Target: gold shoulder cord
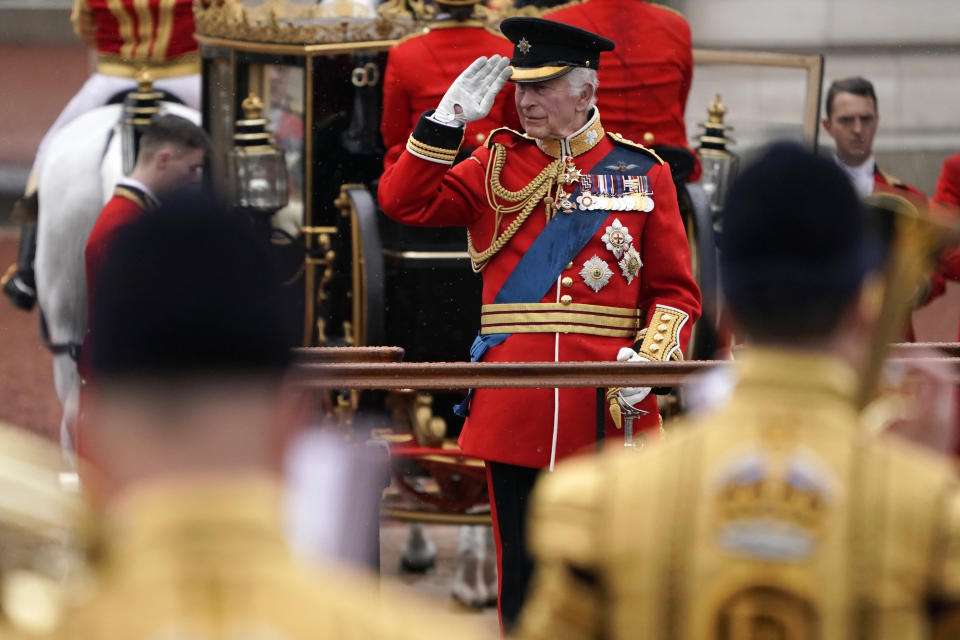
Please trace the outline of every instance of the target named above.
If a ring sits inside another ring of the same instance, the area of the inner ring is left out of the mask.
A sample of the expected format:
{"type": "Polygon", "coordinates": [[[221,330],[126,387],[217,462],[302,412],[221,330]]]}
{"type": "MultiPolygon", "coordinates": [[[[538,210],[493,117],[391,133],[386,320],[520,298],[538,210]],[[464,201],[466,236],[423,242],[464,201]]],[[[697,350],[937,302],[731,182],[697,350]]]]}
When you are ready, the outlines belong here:
{"type": "Polygon", "coordinates": [[[563,173],[564,165],[563,160],[555,160],[546,167],[529,183],[520,191],[509,191],[500,184],[500,176],[505,160],[505,148],[500,143],[493,143],[493,159],[487,165],[485,184],[485,193],[488,204],[495,212],[494,231],[490,246],[482,252],[478,252],[473,243],[471,233],[467,231],[468,251],[471,259],[473,271],[479,274],[485,267],[491,258],[503,248],[542,200],[546,201],[548,222],[552,215],[553,200],[548,194],[563,173]],[[500,235],[500,224],[504,215],[519,212],[521,212],[500,235]],[[498,200],[514,204],[507,206],[500,204],[498,200]]]}

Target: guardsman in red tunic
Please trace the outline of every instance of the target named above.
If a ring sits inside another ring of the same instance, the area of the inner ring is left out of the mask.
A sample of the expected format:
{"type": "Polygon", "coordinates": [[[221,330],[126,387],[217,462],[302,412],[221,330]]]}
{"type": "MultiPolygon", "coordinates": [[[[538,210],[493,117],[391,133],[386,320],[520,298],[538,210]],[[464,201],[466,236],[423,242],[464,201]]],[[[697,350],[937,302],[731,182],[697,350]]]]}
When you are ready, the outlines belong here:
{"type": "Polygon", "coordinates": [[[949,157],[944,161],[941,173],[938,180],[933,202],[935,206],[944,208],[960,214],[960,153],[949,157]]]}
{"type": "MultiPolygon", "coordinates": [[[[601,36],[570,26],[536,18],[509,18],[500,27],[514,45],[511,70],[501,57],[479,58],[453,83],[435,110],[424,113],[396,163],[381,178],[378,201],[387,215],[403,223],[426,226],[466,226],[473,267],[483,275],[481,332],[470,351],[474,360],[509,362],[634,360],[660,361],[680,358],[700,309],[700,292],[691,274],[689,250],[669,166],[645,148],[605,129],[594,101],[599,53],[615,45],[601,36]],[[485,117],[507,77],[516,83],[516,106],[526,134],[506,129],[497,130],[467,159],[451,167],[464,138],[464,124],[485,117]]],[[[486,460],[500,571],[500,612],[504,628],[508,631],[522,603],[530,568],[524,545],[526,499],[540,469],[552,467],[556,460],[592,448],[597,436],[595,391],[587,389],[476,390],[469,402],[469,414],[459,441],[464,452],[486,460]]],[[[637,428],[658,427],[657,403],[646,388],[611,389],[612,408],[624,403],[646,411],[637,428]]],[[[621,436],[609,415],[604,433],[611,441],[621,436]]]]}
{"type": "Polygon", "coordinates": [[[65,107],[43,138],[38,149],[24,195],[14,206],[13,218],[22,222],[20,254],[16,265],[12,265],[3,279],[3,290],[15,305],[26,310],[31,309],[36,299],[33,263],[36,246],[36,173],[39,162],[53,134],[76,117],[107,103],[113,96],[136,87],[134,76],[141,70],[148,70],[154,80],[154,87],[175,96],[191,107],[199,110],[201,88],[198,46],[194,38],[193,0],[75,0],[71,17],[76,32],[97,54],[95,71],[65,107]]]}
{"type": "Polygon", "coordinates": [[[693,64],[691,33],[687,20],[674,10],[661,5],[635,0],[589,0],[568,4],[545,14],[546,18],[603,34],[616,44],[615,50],[601,54],[597,100],[607,127],[647,146],[666,145],[686,148],[696,162],[687,181],[698,180],[701,172],[698,158],[689,147],[684,116],[687,99],[692,82],[693,64]]]}
{"type": "MultiPolygon", "coordinates": [[[[159,196],[190,184],[199,182],[206,155],[210,148],[209,138],[203,130],[186,119],[171,115],[154,117],[141,137],[137,161],[132,174],[120,180],[113,195],[99,215],[87,240],[85,252],[88,310],[101,274],[101,268],[109,255],[111,246],[118,231],[138,218],[145,212],[159,205],[159,196]]],[[[87,333],[82,354],[89,353],[88,343],[94,332],[88,315],[87,333]]],[[[81,376],[86,373],[85,356],[81,365],[81,376]]]]}
{"type": "MultiPolygon", "coordinates": [[[[828,90],[825,105],[826,115],[821,123],[836,143],[835,160],[840,168],[847,174],[859,196],[864,198],[873,193],[882,192],[894,193],[906,199],[920,210],[927,209],[927,197],[921,191],[879,168],[873,154],[872,147],[879,120],[876,94],[871,82],[861,77],[852,77],[832,82],[828,90]]],[[[915,341],[912,322],[904,329],[904,339],[909,342],[915,341]]]]}
{"type": "MultiPolygon", "coordinates": [[[[955,218],[960,214],[960,153],[947,158],[943,164],[941,173],[938,180],[935,194],[931,200],[931,205],[933,212],[939,215],[955,218]]],[[[940,256],[939,262],[931,277],[930,290],[928,300],[935,298],[945,293],[947,281],[960,282],[960,248],[954,248],[946,251],[940,256]]]]}
{"type": "MultiPolygon", "coordinates": [[[[383,87],[383,114],[381,132],[386,150],[384,164],[387,169],[396,161],[421,114],[437,105],[448,88],[466,66],[480,56],[495,54],[508,55],[512,45],[498,32],[490,30],[474,15],[474,7],[480,0],[437,0],[438,19],[423,32],[411,35],[399,41],[389,52],[383,87]]],[[[511,90],[499,94],[488,116],[466,126],[464,139],[463,158],[485,141],[490,131],[504,126],[515,128],[519,126],[511,90]]]]}
{"type": "Polygon", "coordinates": [[[926,208],[927,198],[925,194],[912,186],[879,168],[874,157],[872,147],[879,120],[877,100],[872,83],[860,76],[834,81],[829,88],[825,104],[826,112],[822,125],[836,143],[835,160],[850,178],[861,199],[875,192],[888,192],[900,195],[917,206],[926,208]]]}

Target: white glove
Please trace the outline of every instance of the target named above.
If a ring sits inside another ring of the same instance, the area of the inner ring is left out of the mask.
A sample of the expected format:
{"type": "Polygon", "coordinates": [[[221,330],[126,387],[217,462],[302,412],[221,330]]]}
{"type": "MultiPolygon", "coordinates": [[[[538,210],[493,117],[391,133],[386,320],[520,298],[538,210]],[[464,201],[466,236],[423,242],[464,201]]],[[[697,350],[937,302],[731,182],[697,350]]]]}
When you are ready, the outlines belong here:
{"type": "Polygon", "coordinates": [[[492,107],[496,96],[505,84],[512,73],[509,67],[509,59],[496,54],[488,59],[483,56],[478,58],[460,74],[446,92],[431,118],[442,124],[462,127],[468,123],[484,118],[492,107]]]}
{"type": "MultiPolygon", "coordinates": [[[[619,393],[620,400],[631,407],[635,408],[651,391],[651,387],[636,387],[632,388],[622,388],[619,393]]],[[[636,362],[649,361],[630,348],[624,347],[619,350],[617,357],[617,361],[622,362],[636,362]]]]}

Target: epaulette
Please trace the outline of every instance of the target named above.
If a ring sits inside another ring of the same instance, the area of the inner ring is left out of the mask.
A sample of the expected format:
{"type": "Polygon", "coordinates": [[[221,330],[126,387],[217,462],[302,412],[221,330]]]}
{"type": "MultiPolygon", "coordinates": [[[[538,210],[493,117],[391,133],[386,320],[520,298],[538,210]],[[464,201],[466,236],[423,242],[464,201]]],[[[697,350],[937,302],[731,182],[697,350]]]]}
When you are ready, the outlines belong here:
{"type": "Polygon", "coordinates": [[[572,0],[572,1],[549,7],[544,10],[542,14],[543,17],[556,12],[570,7],[579,4],[583,4],[588,0],[572,0]]]}
{"type": "Polygon", "coordinates": [[[490,132],[483,144],[484,148],[489,148],[494,136],[502,133],[505,134],[512,134],[513,137],[532,142],[535,140],[527,135],[507,127],[500,127],[502,128],[495,129],[490,132]]]}
{"type": "Polygon", "coordinates": [[[663,159],[654,151],[638,143],[632,141],[623,137],[621,134],[613,132],[607,132],[610,137],[614,142],[616,144],[639,151],[643,152],[647,154],[658,162],[658,164],[663,165],[664,163],[663,159]]]}
{"type": "Polygon", "coordinates": [[[421,37],[429,33],[430,29],[426,26],[424,29],[420,30],[402,37],[395,42],[392,46],[396,47],[403,43],[416,38],[421,37]]]}
{"type": "Polygon", "coordinates": [[[878,173],[882,176],[885,181],[892,186],[905,189],[909,189],[908,185],[902,180],[878,167],[876,169],[878,173]]]}
{"type": "Polygon", "coordinates": [[[117,185],[113,195],[126,199],[132,202],[142,209],[145,210],[149,208],[149,204],[147,199],[143,193],[139,190],[128,186],[121,185],[117,185]]]}

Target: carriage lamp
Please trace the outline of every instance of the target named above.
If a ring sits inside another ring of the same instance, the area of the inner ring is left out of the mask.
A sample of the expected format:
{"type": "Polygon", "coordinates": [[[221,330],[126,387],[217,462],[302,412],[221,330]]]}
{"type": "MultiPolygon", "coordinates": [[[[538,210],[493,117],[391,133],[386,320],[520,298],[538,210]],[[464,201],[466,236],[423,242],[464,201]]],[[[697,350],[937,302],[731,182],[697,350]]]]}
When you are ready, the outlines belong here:
{"type": "Polygon", "coordinates": [[[699,125],[704,131],[699,137],[700,145],[697,150],[702,165],[702,178],[701,183],[708,196],[712,211],[716,214],[722,208],[728,187],[737,173],[738,157],[727,149],[727,144],[735,141],[727,135],[733,128],[723,123],[726,110],[721,95],[717,94],[715,100],[708,108],[708,121],[699,125]]]}
{"type": "Polygon", "coordinates": [[[236,122],[233,148],[228,157],[231,199],[235,207],[273,213],[287,205],[289,197],[286,161],[283,151],[273,144],[270,133],[266,129],[267,120],[263,116],[263,102],[252,92],[242,103],[244,118],[236,122]]]}
{"type": "Polygon", "coordinates": [[[128,93],[124,99],[123,108],[124,115],[121,130],[122,168],[124,175],[128,175],[133,171],[136,161],[140,138],[145,128],[149,125],[151,118],[159,112],[159,102],[163,94],[154,90],[152,74],[142,68],[136,75],[137,89],[128,93]]]}

